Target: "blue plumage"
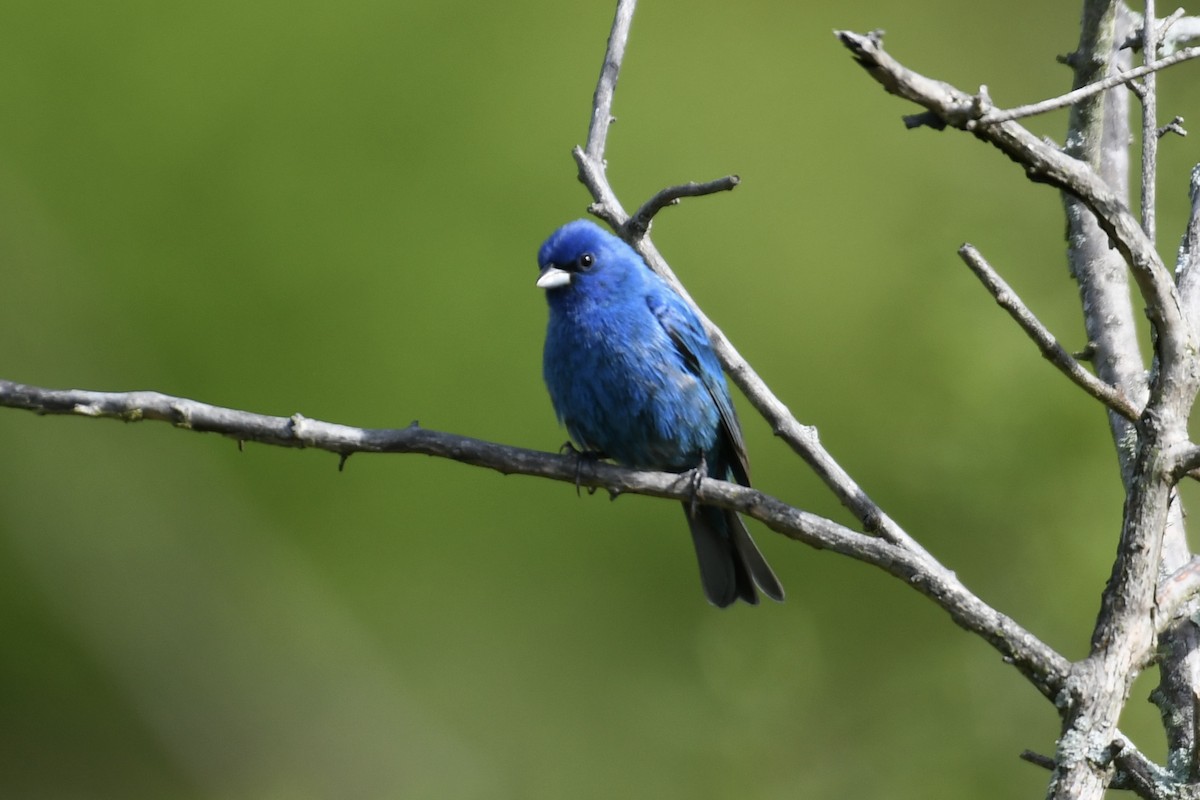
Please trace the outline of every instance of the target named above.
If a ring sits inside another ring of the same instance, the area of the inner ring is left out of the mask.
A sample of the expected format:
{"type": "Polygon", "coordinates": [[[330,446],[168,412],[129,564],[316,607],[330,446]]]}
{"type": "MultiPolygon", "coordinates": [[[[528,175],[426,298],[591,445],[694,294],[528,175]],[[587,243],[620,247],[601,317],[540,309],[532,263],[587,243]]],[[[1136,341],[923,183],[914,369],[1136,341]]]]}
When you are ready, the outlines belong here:
{"type": "MultiPolygon", "coordinates": [[[[540,248],[538,286],[545,289],[550,311],[544,355],[544,377],[557,415],[578,445],[629,466],[679,472],[706,465],[708,476],[749,485],[748,465],[740,429],[721,368],[694,310],[646,265],[628,244],[585,219],[561,226],[540,248]]],[[[752,604],[758,601],[755,584],[768,596],[781,601],[785,593],[736,513],[715,507],[685,505],[707,598],[721,608],[740,598],[752,604]]]]}

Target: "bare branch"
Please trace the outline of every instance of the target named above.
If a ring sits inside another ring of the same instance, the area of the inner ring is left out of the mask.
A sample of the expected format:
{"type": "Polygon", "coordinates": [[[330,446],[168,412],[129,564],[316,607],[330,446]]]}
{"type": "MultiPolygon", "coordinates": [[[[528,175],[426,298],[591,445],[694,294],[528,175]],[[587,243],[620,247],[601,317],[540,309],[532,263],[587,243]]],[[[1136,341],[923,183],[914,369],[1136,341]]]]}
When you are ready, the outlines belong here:
{"type": "Polygon", "coordinates": [[[1171,121],[1157,129],[1156,136],[1161,139],[1169,133],[1173,133],[1181,137],[1187,137],[1187,131],[1183,126],[1185,119],[1181,116],[1176,115],[1171,121]]]}
{"type": "Polygon", "coordinates": [[[1006,310],[1038,347],[1043,356],[1084,391],[1130,421],[1136,422],[1141,413],[1120,390],[1101,380],[1087,370],[1061,346],[1053,335],[1030,311],[1011,288],[972,245],[964,244],[958,251],[961,258],[972,270],[992,295],[998,304],[1006,310]]]}
{"type": "Polygon", "coordinates": [[[1180,47],[1187,43],[1200,39],[1200,17],[1192,16],[1185,16],[1178,19],[1162,36],[1161,52],[1166,53],[1176,53],[1180,47]]]}
{"type": "MultiPolygon", "coordinates": [[[[1114,775],[1110,788],[1131,791],[1146,800],[1166,800],[1163,787],[1174,787],[1178,785],[1171,775],[1151,762],[1126,739],[1121,737],[1108,748],[1112,753],[1112,760],[1118,768],[1114,775]]],[[[1022,760],[1051,771],[1056,768],[1055,758],[1030,750],[1024,750],[1018,755],[1022,760]]],[[[1174,800],[1183,800],[1179,796],[1174,800]]]]}
{"type": "MultiPolygon", "coordinates": [[[[1157,21],[1157,37],[1159,41],[1159,51],[1166,55],[1177,52],[1180,48],[1200,38],[1200,17],[1186,15],[1185,9],[1177,8],[1173,13],[1157,21]]],[[[1137,19],[1137,30],[1124,41],[1122,48],[1140,49],[1142,45],[1143,35],[1144,15],[1130,14],[1137,19]]]]}
{"type": "MultiPolygon", "coordinates": [[[[1198,605],[1197,592],[1200,588],[1200,568],[1192,553],[1180,519],[1168,528],[1163,545],[1162,570],[1170,573],[1170,577],[1159,582],[1156,595],[1160,684],[1150,697],[1160,709],[1168,746],[1168,765],[1173,773],[1192,783],[1200,780],[1200,762],[1197,758],[1197,743],[1200,739],[1200,708],[1196,700],[1200,679],[1200,629],[1194,621],[1198,605]]],[[[1187,227],[1182,237],[1176,264],[1176,276],[1182,305],[1194,334],[1200,333],[1200,273],[1195,264],[1200,248],[1200,170],[1193,170],[1189,190],[1191,212],[1187,227]]],[[[1178,481],[1186,474],[1196,477],[1195,469],[1185,469],[1191,447],[1189,443],[1176,451],[1176,462],[1172,467],[1172,479],[1178,481]]]]}
{"type": "MultiPolygon", "coordinates": [[[[1182,19],[1186,12],[1184,8],[1180,7],[1167,16],[1158,21],[1157,30],[1157,37],[1160,43],[1167,34],[1173,34],[1173,29],[1177,22],[1182,19]]],[[[1148,6],[1146,11],[1149,12],[1148,6]]]]}
{"type": "Polygon", "coordinates": [[[1027,762],[1043,768],[1047,770],[1053,770],[1055,765],[1054,758],[1028,749],[1023,751],[1019,754],[1019,758],[1027,762]]]}
{"type": "Polygon", "coordinates": [[[1084,99],[1121,85],[1126,84],[1146,76],[1151,80],[1154,73],[1180,63],[1200,56],[1200,47],[1189,47],[1140,67],[1113,75],[1057,97],[1005,110],[995,109],[989,111],[974,121],[975,125],[986,126],[1036,115],[1068,107],[1084,99]]]}
{"type": "Polygon", "coordinates": [[[878,567],[935,601],[962,627],[984,638],[1048,697],[1056,697],[1069,671],[1069,662],[1029,632],[973,595],[953,574],[922,550],[914,550],[849,529],[828,519],[795,508],[756,489],[706,478],[696,485],[690,476],[626,468],[608,463],[502,445],[473,438],[425,429],[413,424],[403,429],[364,429],[310,419],[298,414],[288,417],[262,415],[153,392],[110,393],[79,390],[52,390],[0,380],[0,406],[29,410],[39,414],[63,414],[134,421],[159,420],[190,430],[217,433],[238,440],[279,446],[316,448],[345,456],[352,453],[417,453],[449,459],[510,474],[528,475],[605,489],[614,495],[629,493],[686,501],[696,498],[705,504],[732,509],[757,519],[777,532],[815,548],[829,550],[878,567]]]}
{"type": "Polygon", "coordinates": [[[922,105],[950,125],[970,132],[995,146],[1023,167],[1030,180],[1050,184],[1079,198],[1095,215],[1098,222],[1130,266],[1147,303],[1149,313],[1158,333],[1157,343],[1169,363],[1178,363],[1181,354],[1195,351],[1190,331],[1186,328],[1174,284],[1157,253],[1119,195],[1086,165],[1043,141],[1014,121],[983,125],[974,124],[983,116],[979,97],[970,95],[944,82],[931,79],[909,70],[884,51],[879,36],[837,31],[838,36],[860,64],[889,92],[922,105]]]}
{"type": "MultiPolygon", "coordinates": [[[[1087,359],[1098,378],[1121,391],[1135,407],[1143,408],[1149,399],[1149,376],[1138,335],[1143,315],[1136,313],[1131,300],[1129,270],[1122,255],[1111,246],[1110,239],[1085,203],[1068,192],[1060,193],[1066,221],[1068,271],[1077,284],[1087,345],[1087,359]]],[[[1066,152],[1094,169],[1120,197],[1129,196],[1128,91],[1115,90],[1085,101],[1071,108],[1066,152]]],[[[1124,487],[1132,480],[1135,452],[1139,436],[1137,425],[1111,410],[1106,416],[1116,455],[1116,465],[1124,487]]],[[[1090,67],[1090,72],[1077,73],[1076,83],[1116,66],[1107,62],[1097,65],[1093,59],[1079,59],[1090,67]]]]}
{"type": "MultiPolygon", "coordinates": [[[[1078,286],[1092,368],[1099,379],[1119,389],[1137,406],[1144,406],[1149,396],[1148,373],[1138,337],[1139,320],[1130,301],[1129,271],[1123,255],[1112,247],[1108,236],[1087,204],[1067,191],[1061,195],[1066,221],[1068,270],[1078,286]]],[[[1121,199],[1130,194],[1129,119],[1129,91],[1118,88],[1082,100],[1070,108],[1063,152],[1091,168],[1121,199]]],[[[1138,22],[1125,6],[1100,0],[1086,1],[1079,43],[1070,61],[1074,75],[1071,88],[1080,88],[1132,67],[1132,52],[1115,44],[1138,22]]],[[[1109,411],[1108,419],[1123,485],[1129,484],[1138,434],[1136,427],[1122,416],[1109,411]]]]}
{"type": "Polygon", "coordinates": [[[741,182],[738,175],[730,175],[704,183],[691,182],[666,188],[660,191],[642,205],[623,225],[619,235],[628,241],[642,239],[649,230],[653,217],[660,211],[668,206],[677,204],[682,197],[696,197],[734,189],[741,182]]]}
{"type": "Polygon", "coordinates": [[[593,98],[593,111],[586,144],[586,153],[590,160],[602,167],[608,130],[613,120],[612,109],[613,98],[637,0],[619,0],[600,76],[593,98]]]}
{"type": "Polygon", "coordinates": [[[579,169],[579,180],[591,190],[594,200],[588,211],[603,220],[614,230],[619,230],[629,217],[608,185],[606,174],[605,152],[609,127],[614,118],[612,114],[613,99],[636,6],[636,0],[619,0],[598,81],[593,97],[592,115],[585,147],[577,146],[571,151],[579,169]],[[605,191],[597,191],[598,186],[605,191]]]}
{"type": "Polygon", "coordinates": [[[1193,444],[1189,444],[1175,455],[1173,474],[1176,480],[1181,480],[1183,476],[1195,470],[1200,469],[1200,446],[1193,444]]]}
{"type": "Polygon", "coordinates": [[[1181,240],[1176,263],[1176,276],[1183,306],[1196,329],[1200,330],[1200,261],[1200,164],[1193,169],[1190,177],[1189,194],[1191,209],[1187,226],[1181,240]]]}
{"type": "Polygon", "coordinates": [[[1131,791],[1145,800],[1180,800],[1189,796],[1174,776],[1148,759],[1135,748],[1129,740],[1121,736],[1110,747],[1113,752],[1113,763],[1116,768],[1110,788],[1131,791]]]}
{"type": "MultiPolygon", "coordinates": [[[[1174,776],[1147,758],[1122,734],[1108,748],[1116,770],[1109,788],[1130,791],[1147,800],[1182,800],[1196,796],[1185,787],[1181,786],[1174,776]]],[[[1018,755],[1023,760],[1051,771],[1057,766],[1054,758],[1028,749],[1018,755]]]]}
{"type": "Polygon", "coordinates": [[[1184,610],[1200,593],[1200,556],[1193,556],[1190,560],[1162,581],[1158,588],[1156,596],[1159,632],[1165,629],[1178,620],[1190,615],[1184,610]]]}
{"type": "MultiPolygon", "coordinates": [[[[1160,136],[1157,124],[1157,93],[1156,74],[1152,71],[1146,74],[1143,84],[1143,90],[1139,95],[1142,105],[1142,158],[1140,208],[1143,230],[1153,246],[1156,241],[1156,196],[1157,149],[1160,136]]],[[[1155,0],[1144,0],[1145,16],[1153,24],[1143,24],[1142,38],[1143,58],[1150,63],[1158,56],[1158,26],[1152,22],[1156,19],[1155,0]]]]}
{"type": "MultiPolygon", "coordinates": [[[[1095,171],[1089,161],[1079,160],[1040,140],[1014,121],[978,124],[991,111],[985,93],[970,95],[942,81],[930,79],[904,67],[883,50],[879,34],[865,35],[844,31],[836,32],[861,66],[889,92],[917,103],[949,126],[965,130],[996,147],[1021,166],[1031,180],[1052,185],[1080,201],[1129,266],[1148,307],[1155,334],[1156,366],[1150,385],[1150,402],[1164,415],[1141,419],[1125,478],[1129,492],[1116,564],[1103,596],[1088,658],[1073,664],[1066,694],[1057,705],[1064,719],[1048,798],[1100,798],[1112,779],[1114,751],[1109,744],[1120,739],[1117,723],[1134,678],[1152,657],[1155,633],[1150,622],[1164,532],[1172,516],[1171,461],[1165,454],[1184,433],[1180,405],[1189,404],[1198,384],[1191,360],[1198,349],[1173,281],[1138,220],[1133,217],[1119,192],[1095,171]]],[[[1076,55],[1077,75],[1104,73],[1111,59],[1120,7],[1112,0],[1098,0],[1086,3],[1080,52],[1076,55]]],[[[1106,114],[1092,113],[1088,132],[1099,138],[1106,114]]],[[[1091,317],[1095,309],[1085,308],[1085,316],[1091,317]]],[[[1073,125],[1072,136],[1084,135],[1073,125]]]]}

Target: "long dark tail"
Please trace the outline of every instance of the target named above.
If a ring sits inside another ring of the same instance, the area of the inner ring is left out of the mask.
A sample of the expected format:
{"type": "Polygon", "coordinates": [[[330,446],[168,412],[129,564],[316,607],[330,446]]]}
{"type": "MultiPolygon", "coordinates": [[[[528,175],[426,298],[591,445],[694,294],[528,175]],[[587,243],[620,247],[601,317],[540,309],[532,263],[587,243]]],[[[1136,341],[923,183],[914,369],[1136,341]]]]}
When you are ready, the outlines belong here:
{"type": "Polygon", "coordinates": [[[689,522],[700,570],[703,587],[708,600],[717,607],[727,607],[739,598],[752,605],[759,603],[755,586],[773,600],[784,601],[785,593],[778,579],[755,544],[741,519],[735,512],[709,506],[697,506],[692,514],[692,504],[684,503],[684,510],[689,522]]]}

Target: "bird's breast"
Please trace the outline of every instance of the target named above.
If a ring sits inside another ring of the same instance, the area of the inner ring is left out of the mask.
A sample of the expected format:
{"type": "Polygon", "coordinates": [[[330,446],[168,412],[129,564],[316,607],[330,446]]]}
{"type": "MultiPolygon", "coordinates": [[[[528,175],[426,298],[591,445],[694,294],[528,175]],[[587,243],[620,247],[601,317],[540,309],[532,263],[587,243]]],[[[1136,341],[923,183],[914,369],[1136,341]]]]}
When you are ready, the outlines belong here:
{"type": "Polygon", "coordinates": [[[708,392],[688,369],[669,338],[656,323],[648,326],[612,315],[593,316],[583,324],[569,316],[552,314],[544,352],[544,375],[556,412],[578,444],[600,451],[619,462],[632,466],[680,471],[696,466],[701,455],[715,447],[720,413],[708,392]]]}

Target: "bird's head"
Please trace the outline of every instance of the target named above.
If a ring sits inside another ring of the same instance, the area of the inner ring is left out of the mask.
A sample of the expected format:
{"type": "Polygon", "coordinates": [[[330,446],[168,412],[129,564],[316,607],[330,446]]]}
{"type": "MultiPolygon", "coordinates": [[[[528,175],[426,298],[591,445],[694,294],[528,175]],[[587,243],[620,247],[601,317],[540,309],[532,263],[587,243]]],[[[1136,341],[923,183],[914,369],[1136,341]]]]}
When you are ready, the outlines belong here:
{"type": "Polygon", "coordinates": [[[610,287],[636,277],[644,267],[642,259],[629,245],[590,221],[581,219],[565,224],[553,233],[541,247],[538,255],[539,275],[536,285],[551,294],[570,288],[581,289],[610,287]]]}

